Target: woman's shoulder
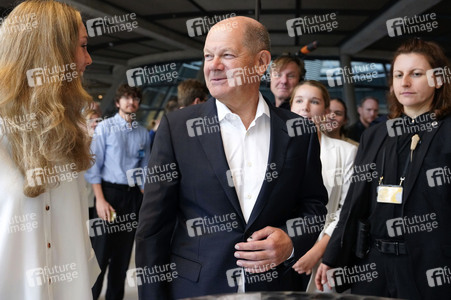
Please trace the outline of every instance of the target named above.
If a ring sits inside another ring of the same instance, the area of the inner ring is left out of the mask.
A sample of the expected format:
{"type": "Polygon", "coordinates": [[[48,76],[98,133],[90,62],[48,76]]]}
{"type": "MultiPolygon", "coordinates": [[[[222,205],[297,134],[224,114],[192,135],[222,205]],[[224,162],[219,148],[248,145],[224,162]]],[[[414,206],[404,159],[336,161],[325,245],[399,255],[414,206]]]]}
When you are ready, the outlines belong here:
{"type": "Polygon", "coordinates": [[[335,147],[343,149],[345,151],[355,151],[357,150],[357,146],[343,140],[339,139],[332,138],[324,134],[322,138],[324,137],[326,142],[327,142],[334,145],[335,147]]]}

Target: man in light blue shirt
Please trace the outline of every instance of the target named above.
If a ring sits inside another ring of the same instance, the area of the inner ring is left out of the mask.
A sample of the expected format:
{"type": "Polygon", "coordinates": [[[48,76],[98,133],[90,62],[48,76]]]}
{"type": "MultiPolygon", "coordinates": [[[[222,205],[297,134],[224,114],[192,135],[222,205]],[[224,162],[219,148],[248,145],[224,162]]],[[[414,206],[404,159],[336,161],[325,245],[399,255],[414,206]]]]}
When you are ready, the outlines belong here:
{"type": "Polygon", "coordinates": [[[138,222],[138,213],[141,205],[145,171],[149,160],[150,148],[149,136],[146,129],[138,124],[135,118],[141,99],[141,92],[137,89],[124,84],[117,91],[115,101],[118,111],[116,115],[99,123],[94,133],[91,150],[95,157],[95,163],[85,174],[86,180],[92,184],[95,195],[96,218],[90,220],[88,226],[96,256],[102,271],[92,289],[94,300],[99,298],[106,269],[109,263],[108,286],[106,296],[106,300],[123,299],[125,278],[130,259],[134,237],[138,222]]]}

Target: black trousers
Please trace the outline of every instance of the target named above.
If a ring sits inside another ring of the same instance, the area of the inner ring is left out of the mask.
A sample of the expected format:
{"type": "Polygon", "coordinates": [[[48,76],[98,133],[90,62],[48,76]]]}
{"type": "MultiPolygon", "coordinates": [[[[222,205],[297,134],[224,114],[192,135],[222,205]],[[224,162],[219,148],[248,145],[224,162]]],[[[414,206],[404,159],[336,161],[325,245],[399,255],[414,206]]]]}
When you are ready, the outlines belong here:
{"type": "Polygon", "coordinates": [[[351,285],[351,293],[353,294],[406,299],[413,300],[421,300],[420,292],[415,284],[415,277],[408,256],[404,255],[384,254],[380,252],[373,246],[366,257],[357,264],[361,266],[364,265],[374,263],[376,268],[377,277],[371,277],[367,280],[359,280],[351,285]]]}
{"type": "MultiPolygon", "coordinates": [[[[93,297],[94,300],[99,299],[106,270],[109,264],[106,300],[119,300],[123,299],[126,274],[129,265],[135,234],[138,223],[138,215],[143,197],[139,187],[130,187],[126,185],[119,185],[106,182],[102,182],[102,188],[106,201],[115,209],[117,216],[114,222],[110,222],[99,220],[91,220],[91,224],[96,224],[91,236],[91,240],[101,271],[92,289],[93,297]]],[[[95,218],[98,218],[97,212],[94,211],[95,218]]]]}

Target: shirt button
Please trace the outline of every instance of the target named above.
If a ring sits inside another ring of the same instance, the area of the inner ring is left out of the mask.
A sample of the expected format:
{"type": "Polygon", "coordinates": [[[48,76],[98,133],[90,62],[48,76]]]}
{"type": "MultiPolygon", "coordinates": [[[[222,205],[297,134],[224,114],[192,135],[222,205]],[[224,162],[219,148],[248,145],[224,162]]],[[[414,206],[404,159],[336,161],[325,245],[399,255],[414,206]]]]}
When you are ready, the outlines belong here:
{"type": "Polygon", "coordinates": [[[252,163],[250,162],[248,162],[247,165],[248,167],[252,167],[252,163]]]}
{"type": "Polygon", "coordinates": [[[253,198],[252,197],[251,194],[248,194],[247,197],[249,199],[253,198]]]}
{"type": "Polygon", "coordinates": [[[50,207],[49,205],[46,205],[45,209],[47,210],[45,211],[49,211],[50,207]]]}
{"type": "Polygon", "coordinates": [[[48,243],[47,246],[49,248],[51,248],[51,243],[48,243]]]}

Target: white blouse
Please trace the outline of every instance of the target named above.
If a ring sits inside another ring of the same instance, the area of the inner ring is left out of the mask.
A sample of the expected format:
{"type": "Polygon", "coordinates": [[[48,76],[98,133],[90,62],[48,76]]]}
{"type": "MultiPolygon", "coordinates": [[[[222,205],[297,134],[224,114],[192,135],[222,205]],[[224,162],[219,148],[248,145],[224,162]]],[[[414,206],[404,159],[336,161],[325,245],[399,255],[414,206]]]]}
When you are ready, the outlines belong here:
{"type": "Polygon", "coordinates": [[[26,197],[23,193],[23,180],[33,180],[36,185],[44,178],[39,172],[24,177],[18,170],[11,157],[8,143],[5,137],[0,136],[0,299],[53,300],[69,300],[92,299],[91,288],[100,272],[96,258],[89,239],[87,230],[88,210],[86,198],[86,188],[82,182],[83,174],[68,174],[73,170],[58,170],[59,178],[63,178],[59,186],[46,192],[35,198],[26,197]]]}

